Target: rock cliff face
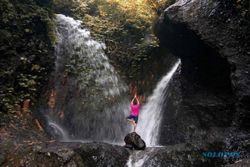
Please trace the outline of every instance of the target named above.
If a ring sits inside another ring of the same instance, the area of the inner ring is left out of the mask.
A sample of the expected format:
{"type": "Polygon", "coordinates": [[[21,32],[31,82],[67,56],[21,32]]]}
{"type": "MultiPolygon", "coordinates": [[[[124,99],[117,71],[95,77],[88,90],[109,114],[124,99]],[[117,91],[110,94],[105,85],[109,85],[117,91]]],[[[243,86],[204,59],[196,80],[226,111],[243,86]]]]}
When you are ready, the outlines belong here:
{"type": "MultiPolygon", "coordinates": [[[[189,141],[198,141],[211,143],[225,140],[230,138],[230,143],[237,139],[242,141],[244,137],[234,137],[237,133],[241,133],[245,137],[248,133],[249,129],[250,107],[250,48],[249,43],[250,39],[249,13],[242,16],[241,10],[237,8],[236,2],[229,0],[180,0],[165,10],[156,26],[156,30],[162,46],[168,48],[172,53],[181,58],[182,61],[181,74],[172,81],[177,83],[178,88],[174,88],[177,92],[172,96],[177,99],[180,104],[176,113],[165,113],[166,117],[171,116],[175,120],[170,127],[175,127],[172,139],[166,140],[162,139],[161,143],[171,144],[189,141]]],[[[163,128],[163,132],[170,129],[163,128]]]]}

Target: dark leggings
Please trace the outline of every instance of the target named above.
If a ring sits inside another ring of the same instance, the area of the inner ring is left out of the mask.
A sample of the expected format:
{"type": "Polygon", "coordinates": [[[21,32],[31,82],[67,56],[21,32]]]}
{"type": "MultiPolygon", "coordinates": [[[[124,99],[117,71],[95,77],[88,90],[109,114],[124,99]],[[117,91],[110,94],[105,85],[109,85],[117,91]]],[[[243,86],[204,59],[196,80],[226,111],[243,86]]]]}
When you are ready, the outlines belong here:
{"type": "Polygon", "coordinates": [[[128,119],[133,119],[137,125],[138,120],[138,116],[135,116],[131,115],[126,118],[128,119]]]}

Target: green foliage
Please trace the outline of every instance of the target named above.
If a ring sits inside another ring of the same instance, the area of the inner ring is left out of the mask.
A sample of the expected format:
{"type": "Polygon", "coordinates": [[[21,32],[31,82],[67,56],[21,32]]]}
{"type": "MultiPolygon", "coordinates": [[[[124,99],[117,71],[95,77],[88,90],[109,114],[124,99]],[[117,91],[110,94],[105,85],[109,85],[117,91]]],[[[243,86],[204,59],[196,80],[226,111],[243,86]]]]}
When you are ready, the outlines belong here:
{"type": "Polygon", "coordinates": [[[50,19],[46,19],[46,25],[47,33],[49,40],[53,46],[54,45],[55,45],[57,39],[55,31],[55,26],[54,22],[50,19]]]}
{"type": "Polygon", "coordinates": [[[153,33],[153,24],[158,17],[157,13],[159,8],[163,9],[170,1],[162,0],[158,1],[146,0],[87,0],[89,1],[81,0],[76,1],[70,0],[54,0],[54,8],[60,13],[68,14],[82,20],[84,25],[91,30],[92,36],[101,41],[105,42],[107,47],[106,52],[116,69],[120,70],[121,74],[124,74],[126,78],[131,78],[129,79],[137,78],[140,74],[140,67],[145,61],[149,61],[149,53],[157,47],[158,47],[158,40],[153,33]]]}
{"type": "Polygon", "coordinates": [[[0,37],[0,63],[1,67],[0,72],[0,112],[14,112],[16,104],[21,104],[26,99],[30,99],[34,104],[41,90],[43,84],[45,84],[49,76],[47,75],[52,68],[53,58],[51,55],[51,44],[53,41],[48,37],[53,35],[49,32],[54,28],[50,26],[51,22],[49,16],[51,14],[46,5],[50,3],[42,3],[38,0],[26,0],[22,1],[14,0],[2,0],[0,3],[0,37]],[[38,4],[44,5],[42,7],[38,5],[38,4]]]}

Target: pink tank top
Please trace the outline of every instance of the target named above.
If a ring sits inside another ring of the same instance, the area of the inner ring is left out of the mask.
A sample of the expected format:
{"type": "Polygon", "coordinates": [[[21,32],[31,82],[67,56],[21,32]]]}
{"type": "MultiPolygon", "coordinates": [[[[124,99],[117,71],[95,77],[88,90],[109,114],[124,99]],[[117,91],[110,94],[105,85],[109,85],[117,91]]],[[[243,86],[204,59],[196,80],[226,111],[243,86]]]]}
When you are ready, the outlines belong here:
{"type": "Polygon", "coordinates": [[[139,114],[140,106],[139,104],[136,105],[132,104],[130,105],[131,111],[131,115],[136,116],[140,115],[139,114]]]}

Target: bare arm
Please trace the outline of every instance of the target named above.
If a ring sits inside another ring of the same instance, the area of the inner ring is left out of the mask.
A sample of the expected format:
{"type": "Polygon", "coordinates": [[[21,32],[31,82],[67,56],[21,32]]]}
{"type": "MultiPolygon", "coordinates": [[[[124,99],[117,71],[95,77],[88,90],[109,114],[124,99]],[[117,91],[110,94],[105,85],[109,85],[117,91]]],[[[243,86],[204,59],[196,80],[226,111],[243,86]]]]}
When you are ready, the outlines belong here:
{"type": "Polygon", "coordinates": [[[134,99],[135,101],[136,96],[133,96],[135,97],[131,100],[131,104],[133,104],[134,99]]]}
{"type": "Polygon", "coordinates": [[[141,105],[140,104],[140,102],[137,96],[135,94],[135,98],[137,102],[137,104],[141,105]]]}

